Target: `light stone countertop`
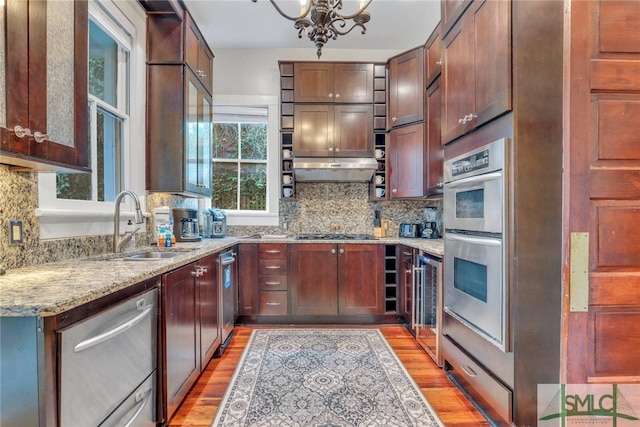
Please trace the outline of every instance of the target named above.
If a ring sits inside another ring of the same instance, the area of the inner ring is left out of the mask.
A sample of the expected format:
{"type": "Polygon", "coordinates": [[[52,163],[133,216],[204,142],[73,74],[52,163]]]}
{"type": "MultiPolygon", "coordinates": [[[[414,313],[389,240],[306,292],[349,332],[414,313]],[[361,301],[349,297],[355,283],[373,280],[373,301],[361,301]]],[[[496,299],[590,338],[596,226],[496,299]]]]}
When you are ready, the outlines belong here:
{"type": "MultiPolygon", "coordinates": [[[[285,238],[244,238],[228,237],[221,239],[206,239],[201,242],[189,243],[178,243],[175,248],[167,250],[179,251],[180,255],[171,258],[149,261],[125,261],[120,257],[108,254],[103,256],[83,259],[76,259],[9,270],[0,277],[0,316],[25,317],[39,316],[44,317],[56,315],[148,279],[153,278],[206,256],[215,253],[239,243],[343,243],[404,244],[440,256],[444,253],[442,239],[433,239],[383,238],[375,240],[297,240],[293,237],[285,238]]],[[[147,251],[158,248],[146,248],[147,251]]]]}

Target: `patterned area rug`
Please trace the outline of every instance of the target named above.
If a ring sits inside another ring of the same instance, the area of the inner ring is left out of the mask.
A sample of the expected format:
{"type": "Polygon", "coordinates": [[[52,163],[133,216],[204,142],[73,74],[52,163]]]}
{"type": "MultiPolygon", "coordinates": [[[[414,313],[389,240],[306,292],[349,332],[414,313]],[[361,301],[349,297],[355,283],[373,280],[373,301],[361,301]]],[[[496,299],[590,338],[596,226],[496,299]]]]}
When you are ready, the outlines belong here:
{"type": "Polygon", "coordinates": [[[426,427],[443,425],[378,329],[256,329],[252,334],[211,427],[223,426],[332,427],[365,426],[391,427],[412,426],[426,427]]]}

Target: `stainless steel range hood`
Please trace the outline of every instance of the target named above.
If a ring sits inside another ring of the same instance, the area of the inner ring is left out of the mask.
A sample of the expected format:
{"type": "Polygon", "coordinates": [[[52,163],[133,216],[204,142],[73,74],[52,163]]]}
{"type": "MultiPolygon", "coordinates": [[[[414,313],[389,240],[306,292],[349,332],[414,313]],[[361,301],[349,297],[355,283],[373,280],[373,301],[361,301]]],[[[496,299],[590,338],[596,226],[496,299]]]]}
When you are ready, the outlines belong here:
{"type": "Polygon", "coordinates": [[[293,165],[294,179],[298,182],[365,182],[370,181],[375,170],[377,170],[378,164],[375,158],[294,158],[293,165]]]}

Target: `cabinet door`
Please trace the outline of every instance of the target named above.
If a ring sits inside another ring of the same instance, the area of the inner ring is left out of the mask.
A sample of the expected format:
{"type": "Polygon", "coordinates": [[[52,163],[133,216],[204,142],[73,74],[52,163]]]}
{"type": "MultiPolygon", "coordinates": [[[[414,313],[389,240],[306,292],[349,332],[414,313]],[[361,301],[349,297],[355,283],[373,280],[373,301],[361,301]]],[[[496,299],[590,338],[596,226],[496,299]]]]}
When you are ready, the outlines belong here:
{"type": "Polygon", "coordinates": [[[294,244],[290,252],[290,285],[291,315],[338,315],[337,256],[337,246],[333,244],[294,244]]]}
{"type": "Polygon", "coordinates": [[[239,286],[239,315],[258,315],[258,244],[252,243],[244,243],[239,245],[238,252],[238,269],[241,273],[238,278],[239,286]]]}
{"type": "Polygon", "coordinates": [[[376,315],[384,313],[384,246],[375,244],[345,244],[338,246],[338,274],[339,306],[338,311],[340,315],[356,315],[363,314],[376,315]]]}
{"type": "Polygon", "coordinates": [[[374,150],[373,117],[373,105],[336,105],[334,108],[334,155],[337,157],[372,157],[374,150]]]}
{"type": "Polygon", "coordinates": [[[294,63],[294,100],[297,103],[314,102],[334,102],[334,84],[333,63],[318,62],[316,63],[294,63]]]}
{"type": "Polygon", "coordinates": [[[394,129],[390,133],[388,160],[389,197],[393,199],[423,197],[425,194],[425,167],[426,161],[425,157],[424,124],[420,123],[415,125],[394,129]]]}
{"type": "Polygon", "coordinates": [[[212,120],[211,97],[204,89],[195,75],[188,70],[188,74],[185,102],[186,119],[185,128],[185,167],[185,174],[186,190],[194,193],[211,196],[211,162],[212,140],[212,120]]]}
{"type": "Polygon", "coordinates": [[[512,89],[511,78],[511,17],[510,1],[475,1],[468,12],[473,19],[473,44],[472,49],[474,53],[474,81],[473,127],[476,128],[496,117],[511,110],[512,89]]]}
{"type": "Polygon", "coordinates": [[[443,193],[443,168],[444,150],[441,144],[441,102],[440,79],[436,79],[427,89],[426,110],[426,125],[427,169],[426,195],[429,196],[443,193]]]}
{"type": "Polygon", "coordinates": [[[197,326],[198,312],[196,302],[196,285],[194,263],[163,275],[164,350],[166,385],[165,383],[167,419],[171,417],[197,378],[200,372],[199,336],[197,326]]]}
{"type": "Polygon", "coordinates": [[[198,290],[199,321],[200,327],[200,361],[202,369],[205,368],[220,344],[220,330],[218,321],[219,303],[219,285],[216,255],[211,255],[199,261],[197,265],[202,273],[197,282],[198,290]]]}
{"type": "Polygon", "coordinates": [[[442,113],[442,137],[445,144],[462,135],[471,129],[471,123],[464,118],[470,113],[472,106],[470,101],[473,91],[473,83],[474,79],[472,67],[469,65],[473,63],[472,43],[469,37],[473,34],[462,24],[468,20],[464,20],[455,26],[443,41],[444,62],[442,72],[444,107],[442,113]]]}
{"type": "Polygon", "coordinates": [[[374,74],[374,69],[373,64],[345,63],[336,63],[334,66],[334,102],[339,103],[372,103],[374,86],[373,80],[374,74]]]}
{"type": "Polygon", "coordinates": [[[208,48],[197,26],[189,13],[185,13],[185,19],[184,52],[185,61],[203,84],[210,94],[212,90],[212,78],[211,78],[213,59],[213,55],[208,48]]]}
{"type": "Polygon", "coordinates": [[[442,33],[444,36],[448,32],[458,19],[472,2],[474,0],[441,0],[441,11],[442,33]]]}
{"type": "Polygon", "coordinates": [[[303,104],[294,106],[294,133],[293,150],[296,157],[333,157],[334,133],[333,129],[334,123],[334,110],[332,105],[320,104],[314,104],[310,105],[303,104]]]}
{"type": "Polygon", "coordinates": [[[425,67],[426,83],[428,87],[436,77],[440,75],[442,62],[441,47],[441,42],[440,23],[434,30],[425,44],[425,53],[424,57],[425,61],[425,67]]]}
{"type": "Polygon", "coordinates": [[[422,120],[424,119],[424,50],[422,46],[394,58],[390,61],[389,74],[389,121],[386,125],[390,128],[422,120]]]}
{"type": "Polygon", "coordinates": [[[86,2],[51,2],[8,0],[4,7],[6,40],[5,72],[6,84],[1,90],[6,90],[6,117],[0,118],[0,125],[8,127],[9,131],[4,130],[5,137],[1,146],[2,163],[37,168],[41,170],[59,170],[72,169],[88,171],[87,105],[88,23],[88,7],[86,2]],[[31,134],[21,137],[14,130],[16,126],[29,130],[31,134]],[[70,15],[74,21],[73,30],[68,32],[68,20],[70,15]],[[37,141],[34,137],[38,132],[44,139],[37,141]],[[46,58],[53,53],[55,58],[46,58]]]}
{"type": "Polygon", "coordinates": [[[411,324],[412,318],[413,308],[413,249],[402,244],[399,249],[400,256],[399,263],[399,284],[401,296],[399,311],[401,316],[404,318],[407,323],[411,324]]]}

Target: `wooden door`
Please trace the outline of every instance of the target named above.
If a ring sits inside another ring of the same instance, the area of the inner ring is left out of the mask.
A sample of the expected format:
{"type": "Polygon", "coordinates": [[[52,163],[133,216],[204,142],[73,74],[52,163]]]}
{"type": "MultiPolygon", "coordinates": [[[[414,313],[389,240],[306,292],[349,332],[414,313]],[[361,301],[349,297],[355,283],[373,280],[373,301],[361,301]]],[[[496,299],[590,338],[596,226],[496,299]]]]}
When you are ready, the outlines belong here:
{"type": "Polygon", "coordinates": [[[337,256],[337,244],[314,244],[293,244],[290,251],[290,287],[291,315],[338,315],[337,256]]]}
{"type": "Polygon", "coordinates": [[[389,71],[389,121],[387,125],[389,128],[424,120],[424,47],[420,46],[397,57],[391,59],[389,71]]]}
{"type": "Polygon", "coordinates": [[[442,139],[445,144],[466,133],[472,127],[464,118],[470,113],[472,106],[471,99],[473,92],[474,77],[472,68],[473,56],[471,38],[473,30],[469,28],[468,19],[465,15],[443,40],[443,52],[444,60],[441,74],[443,95],[442,122],[442,139]]]}
{"type": "Polygon", "coordinates": [[[333,105],[321,104],[296,104],[294,110],[294,130],[293,151],[296,157],[333,157],[334,153],[333,149],[334,143],[334,109],[333,105]]]}
{"type": "Polygon", "coordinates": [[[374,149],[373,118],[373,107],[370,103],[369,105],[335,105],[334,110],[334,155],[337,157],[373,157],[374,149]]]}
{"type": "Polygon", "coordinates": [[[391,130],[390,135],[389,147],[387,155],[388,161],[389,198],[394,199],[404,198],[423,197],[425,193],[424,180],[425,182],[425,161],[424,124],[422,123],[391,130]]]}
{"type": "Polygon", "coordinates": [[[399,310],[399,314],[404,318],[406,322],[411,323],[413,310],[413,249],[404,245],[400,245],[399,248],[398,273],[399,277],[398,281],[401,294],[399,310]]]}
{"type": "Polygon", "coordinates": [[[312,63],[294,63],[294,100],[296,103],[317,102],[334,102],[334,81],[333,64],[325,62],[316,62],[312,63]]]}
{"type": "Polygon", "coordinates": [[[440,79],[438,78],[427,88],[426,105],[426,139],[427,161],[426,165],[427,169],[426,195],[429,196],[443,193],[443,169],[444,149],[441,144],[441,100],[440,79]]]}
{"type": "Polygon", "coordinates": [[[475,1],[467,13],[470,15],[473,31],[472,44],[474,64],[472,72],[474,77],[474,91],[470,114],[473,113],[471,124],[475,128],[512,109],[511,95],[511,69],[511,1],[475,1]]]}
{"type": "Polygon", "coordinates": [[[243,273],[238,276],[239,312],[240,315],[254,315],[258,314],[258,244],[252,243],[242,243],[238,249],[238,268],[243,273]]]}
{"type": "Polygon", "coordinates": [[[199,335],[197,328],[197,320],[198,312],[196,304],[196,288],[194,272],[195,272],[194,264],[190,264],[163,275],[163,290],[164,346],[164,398],[167,420],[171,417],[197,378],[200,372],[199,335]]]}
{"type": "Polygon", "coordinates": [[[637,35],[640,27],[640,2],[618,1],[571,2],[570,51],[564,53],[571,73],[564,78],[571,97],[564,102],[567,115],[565,129],[565,169],[568,173],[565,183],[565,219],[566,240],[564,280],[566,284],[563,316],[564,381],[570,383],[600,382],[605,383],[640,382],[638,363],[640,358],[640,197],[640,40],[637,35]],[[578,265],[582,260],[589,269],[585,275],[572,274],[571,262],[578,265]],[[586,239],[582,233],[588,233],[588,251],[579,250],[575,242],[586,239]]]}
{"type": "Polygon", "coordinates": [[[374,85],[373,81],[374,75],[374,68],[373,64],[359,63],[336,63],[333,70],[334,76],[334,102],[339,103],[373,103],[373,97],[374,85]]]}
{"type": "Polygon", "coordinates": [[[440,75],[442,62],[441,45],[441,41],[440,24],[438,24],[425,44],[424,51],[425,51],[424,58],[425,63],[424,68],[426,79],[426,83],[427,87],[431,84],[436,77],[440,75]]]}
{"type": "Polygon", "coordinates": [[[217,255],[211,255],[199,261],[197,265],[201,268],[202,274],[197,282],[198,290],[199,321],[200,331],[200,358],[202,370],[205,368],[220,344],[220,334],[218,318],[219,308],[219,287],[217,255]]]}
{"type": "Polygon", "coordinates": [[[338,311],[340,315],[362,314],[377,315],[384,313],[384,245],[372,244],[343,244],[338,246],[338,274],[339,304],[338,311]]]}

